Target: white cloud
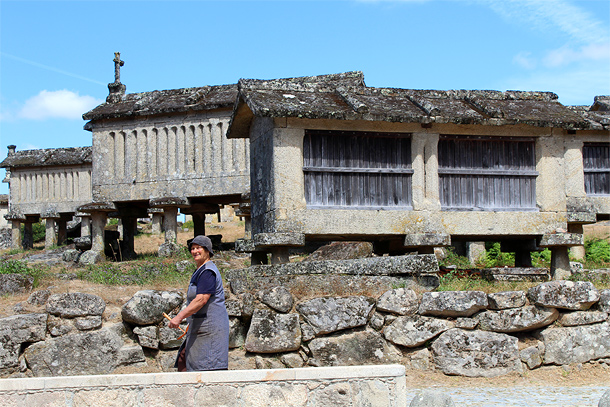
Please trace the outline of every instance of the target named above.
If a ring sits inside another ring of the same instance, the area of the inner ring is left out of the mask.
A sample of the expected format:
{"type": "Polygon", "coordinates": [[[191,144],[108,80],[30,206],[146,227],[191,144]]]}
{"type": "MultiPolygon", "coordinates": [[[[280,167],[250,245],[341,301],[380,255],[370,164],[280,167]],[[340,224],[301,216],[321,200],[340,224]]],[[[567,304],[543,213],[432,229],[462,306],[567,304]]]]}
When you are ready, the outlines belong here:
{"type": "Polygon", "coordinates": [[[37,95],[27,100],[19,112],[18,117],[27,119],[42,120],[51,118],[80,119],[81,115],[102,102],[102,101],[91,96],[81,96],[77,93],[66,90],[51,91],[43,90],[37,95]]]}
{"type": "Polygon", "coordinates": [[[581,8],[565,0],[477,0],[481,3],[487,5],[494,11],[508,20],[518,20],[541,31],[545,31],[558,29],[574,41],[587,44],[599,42],[600,36],[607,38],[608,30],[602,22],[581,8]]]}
{"type": "Polygon", "coordinates": [[[563,66],[575,62],[581,62],[587,60],[599,61],[606,60],[610,60],[610,42],[605,43],[599,43],[591,44],[575,49],[566,46],[549,52],[545,57],[544,60],[545,65],[551,67],[563,66]]]}
{"type": "Polygon", "coordinates": [[[520,53],[514,56],[513,58],[513,62],[518,65],[526,69],[530,70],[536,68],[537,63],[535,59],[536,58],[533,58],[530,52],[520,52],[520,53]]]}

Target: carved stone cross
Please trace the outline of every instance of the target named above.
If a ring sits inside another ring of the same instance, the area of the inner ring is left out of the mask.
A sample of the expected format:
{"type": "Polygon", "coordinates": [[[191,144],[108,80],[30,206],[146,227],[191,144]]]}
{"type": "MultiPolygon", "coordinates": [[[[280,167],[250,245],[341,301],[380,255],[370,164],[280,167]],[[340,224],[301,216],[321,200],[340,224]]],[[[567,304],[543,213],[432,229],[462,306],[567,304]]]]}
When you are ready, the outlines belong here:
{"type": "Polygon", "coordinates": [[[113,60],[115,64],[115,83],[120,83],[120,67],[124,65],[124,61],[120,60],[120,52],[114,52],[115,56],[113,60]]]}

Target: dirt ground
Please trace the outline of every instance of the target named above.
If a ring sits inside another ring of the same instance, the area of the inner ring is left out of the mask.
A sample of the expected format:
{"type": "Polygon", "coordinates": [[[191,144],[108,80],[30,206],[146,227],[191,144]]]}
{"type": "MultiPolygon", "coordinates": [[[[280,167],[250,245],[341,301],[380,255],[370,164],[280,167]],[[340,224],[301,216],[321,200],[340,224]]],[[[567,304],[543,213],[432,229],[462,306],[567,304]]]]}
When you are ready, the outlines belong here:
{"type": "MultiPolygon", "coordinates": [[[[610,386],[610,367],[602,363],[592,362],[569,366],[547,366],[517,374],[512,374],[494,378],[470,378],[445,375],[438,371],[424,371],[407,369],[407,383],[409,387],[428,387],[432,386],[451,387],[500,387],[523,386],[610,386]]],[[[119,322],[121,308],[137,291],[145,289],[183,289],[183,287],[153,286],[106,286],[78,280],[67,280],[55,279],[42,282],[38,289],[48,289],[53,293],[78,292],[89,293],[101,296],[108,304],[103,316],[105,322],[119,322]]],[[[230,242],[244,235],[244,223],[232,222],[224,222],[206,225],[206,234],[223,234],[223,242],[230,242]]],[[[41,311],[25,304],[30,293],[16,295],[5,295],[0,297],[0,318],[15,314],[14,307],[17,303],[21,303],[31,312],[41,311]]],[[[158,247],[163,241],[163,235],[142,234],[136,238],[136,253],[155,253],[158,247]]],[[[587,235],[606,238],[610,235],[610,222],[587,227],[584,231],[587,235]]],[[[116,373],[147,373],[160,371],[154,365],[144,367],[122,367],[116,373]]],[[[192,231],[179,231],[178,236],[178,244],[186,244],[186,240],[193,236],[192,231]]],[[[58,273],[70,273],[75,271],[70,269],[54,269],[58,273]]],[[[239,353],[243,356],[243,350],[234,350],[232,354],[239,353]]],[[[229,368],[241,368],[237,364],[229,368]]],[[[11,257],[23,257],[19,255],[11,257]]]]}

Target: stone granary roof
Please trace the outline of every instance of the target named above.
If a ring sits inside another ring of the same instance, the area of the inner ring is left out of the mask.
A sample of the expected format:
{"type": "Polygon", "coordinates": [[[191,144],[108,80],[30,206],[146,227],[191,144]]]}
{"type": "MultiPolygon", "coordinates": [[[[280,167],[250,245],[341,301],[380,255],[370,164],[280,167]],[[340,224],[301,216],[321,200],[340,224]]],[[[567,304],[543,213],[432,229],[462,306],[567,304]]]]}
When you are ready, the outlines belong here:
{"type": "MultiPolygon", "coordinates": [[[[287,117],[319,119],[357,120],[418,123],[439,123],[494,125],[494,126],[523,124],[540,127],[558,127],[570,130],[601,129],[610,127],[608,122],[597,111],[584,113],[560,104],[557,95],[551,92],[468,90],[451,90],[445,91],[366,87],[362,72],[350,72],[341,74],[273,80],[269,81],[241,79],[238,84],[239,92],[227,137],[248,137],[249,124],[252,117],[287,117]]],[[[608,97],[598,97],[595,102],[602,108],[608,107],[608,97]]]]}
{"type": "Polygon", "coordinates": [[[568,106],[574,111],[582,115],[586,120],[590,122],[591,126],[597,129],[606,129],[610,128],[610,96],[596,96],[594,99],[594,104],[591,106],[568,106]]]}
{"type": "Polygon", "coordinates": [[[226,107],[233,107],[237,94],[237,84],[230,85],[208,86],[201,87],[166,90],[137,93],[124,95],[119,102],[112,103],[106,102],[82,115],[84,120],[94,120],[131,117],[192,111],[209,110],[226,107]]]}
{"type": "Polygon", "coordinates": [[[0,164],[0,168],[34,167],[43,166],[53,166],[76,165],[92,162],[92,146],[82,147],[62,148],[48,149],[26,150],[11,152],[0,164]]]}
{"type": "Polygon", "coordinates": [[[0,205],[8,205],[9,197],[9,195],[7,194],[0,194],[0,205]]]}

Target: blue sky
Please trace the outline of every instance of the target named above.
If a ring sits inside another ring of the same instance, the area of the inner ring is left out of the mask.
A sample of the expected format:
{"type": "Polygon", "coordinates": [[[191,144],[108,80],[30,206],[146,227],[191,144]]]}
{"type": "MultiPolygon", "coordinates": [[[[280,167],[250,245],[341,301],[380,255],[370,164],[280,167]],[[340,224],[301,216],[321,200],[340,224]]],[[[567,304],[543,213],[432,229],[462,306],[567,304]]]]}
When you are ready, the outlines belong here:
{"type": "MultiPolygon", "coordinates": [[[[120,73],[128,93],[167,89],[234,83],[240,78],[266,79],[362,70],[368,86],[437,89],[545,90],[557,93],[561,103],[591,105],[595,95],[610,94],[610,1],[542,0],[445,0],[242,1],[21,1],[0,0],[0,161],[6,157],[6,145],[17,144],[17,150],[91,145],[91,133],[83,130],[82,114],[103,101],[108,94],[107,83],[114,81],[113,52],[119,51],[125,64],[120,73]]],[[[8,193],[7,184],[1,183],[0,193],[8,193]]]]}

